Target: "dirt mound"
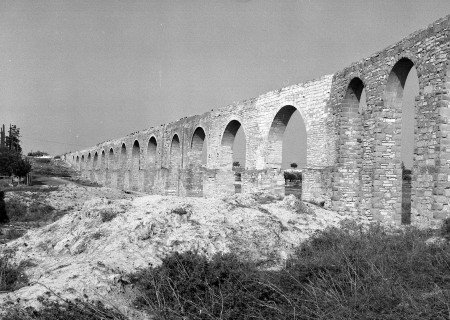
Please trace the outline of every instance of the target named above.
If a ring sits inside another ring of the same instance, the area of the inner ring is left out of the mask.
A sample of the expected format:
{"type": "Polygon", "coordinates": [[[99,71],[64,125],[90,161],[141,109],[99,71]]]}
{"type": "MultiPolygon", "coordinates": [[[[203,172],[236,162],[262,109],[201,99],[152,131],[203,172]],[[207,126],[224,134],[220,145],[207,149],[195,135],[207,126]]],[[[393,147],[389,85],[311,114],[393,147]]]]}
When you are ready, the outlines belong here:
{"type": "MultiPolygon", "coordinates": [[[[234,252],[243,257],[258,261],[264,267],[274,267],[283,262],[296,246],[316,231],[332,225],[338,225],[341,220],[348,217],[299,201],[293,196],[288,196],[281,200],[265,196],[237,195],[222,199],[186,198],[154,195],[135,197],[107,188],[89,188],[71,185],[49,193],[48,202],[54,207],[70,211],[59,220],[47,226],[30,231],[24,236],[2,247],[16,250],[16,262],[27,261],[30,285],[8,294],[0,294],[0,303],[10,300],[35,305],[37,296],[54,293],[66,298],[85,297],[96,299],[103,297],[110,303],[124,298],[121,294],[122,286],[126,281],[125,274],[145,267],[159,265],[164,257],[175,251],[181,252],[191,250],[210,256],[218,252],[234,252]]],[[[119,306],[126,309],[126,303],[120,302],[119,306]]]]}

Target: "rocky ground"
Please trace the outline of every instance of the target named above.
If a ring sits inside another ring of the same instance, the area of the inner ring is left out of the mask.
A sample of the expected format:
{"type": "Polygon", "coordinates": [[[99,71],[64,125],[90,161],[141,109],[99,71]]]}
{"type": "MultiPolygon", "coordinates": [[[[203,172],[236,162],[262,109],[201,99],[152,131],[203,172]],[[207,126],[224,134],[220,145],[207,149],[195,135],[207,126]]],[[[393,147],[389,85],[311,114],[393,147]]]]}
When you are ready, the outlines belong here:
{"type": "MultiPolygon", "coordinates": [[[[29,285],[11,293],[0,293],[0,304],[21,303],[28,305],[38,305],[37,296],[56,295],[66,298],[82,297],[101,300],[118,307],[126,313],[130,313],[126,274],[141,268],[158,265],[164,257],[172,252],[192,250],[210,256],[218,252],[234,252],[243,257],[258,261],[262,267],[271,268],[279,266],[292,250],[317,230],[338,224],[346,217],[311,204],[301,202],[291,195],[281,199],[275,199],[268,196],[239,194],[222,199],[188,198],[153,195],[131,195],[120,191],[102,187],[88,187],[70,183],[45,193],[45,201],[56,210],[65,213],[56,221],[43,227],[30,229],[25,235],[0,247],[1,251],[10,250],[15,251],[15,262],[25,264],[29,285]]],[[[33,198],[33,191],[17,193],[8,192],[8,199],[19,198],[25,203],[33,198]]]]}

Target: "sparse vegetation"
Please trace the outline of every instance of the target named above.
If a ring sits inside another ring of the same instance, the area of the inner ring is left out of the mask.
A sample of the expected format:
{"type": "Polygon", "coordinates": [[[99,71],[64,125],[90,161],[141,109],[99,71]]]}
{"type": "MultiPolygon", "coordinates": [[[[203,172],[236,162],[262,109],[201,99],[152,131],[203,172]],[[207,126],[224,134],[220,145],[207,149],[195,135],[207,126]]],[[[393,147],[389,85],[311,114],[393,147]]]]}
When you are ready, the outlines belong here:
{"type": "Polygon", "coordinates": [[[9,218],[6,210],[6,206],[4,198],[5,194],[4,191],[0,191],[0,224],[9,222],[9,218]]]}
{"type": "Polygon", "coordinates": [[[291,168],[296,169],[298,167],[297,163],[293,162],[295,163],[291,163],[290,166],[291,168]]]}
{"type": "Polygon", "coordinates": [[[379,226],[364,227],[349,223],[344,229],[333,228],[319,233],[298,249],[294,256],[287,260],[285,268],[278,271],[259,270],[253,263],[240,260],[232,255],[216,255],[211,261],[193,253],[175,254],[165,259],[160,267],[140,271],[132,276],[133,282],[141,292],[141,296],[134,301],[137,307],[150,313],[156,312],[160,319],[331,319],[448,319],[450,303],[450,243],[439,246],[426,245],[425,241],[432,232],[408,229],[391,233],[379,226]]]}
{"type": "Polygon", "coordinates": [[[118,214],[118,212],[106,209],[100,211],[100,214],[102,222],[108,222],[113,220],[118,214]]]}
{"type": "Polygon", "coordinates": [[[443,223],[441,227],[441,236],[447,238],[449,241],[450,239],[450,217],[448,218],[443,220],[443,223]]]}

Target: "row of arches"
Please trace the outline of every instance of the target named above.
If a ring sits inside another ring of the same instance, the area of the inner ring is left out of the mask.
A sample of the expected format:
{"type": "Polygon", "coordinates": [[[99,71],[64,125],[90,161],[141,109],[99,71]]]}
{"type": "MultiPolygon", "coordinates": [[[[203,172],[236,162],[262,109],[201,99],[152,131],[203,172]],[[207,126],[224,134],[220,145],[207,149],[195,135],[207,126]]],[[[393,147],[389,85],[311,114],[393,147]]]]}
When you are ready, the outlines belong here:
{"type": "MultiPolygon", "coordinates": [[[[401,193],[391,196],[401,199],[402,207],[402,222],[409,223],[411,213],[411,200],[414,193],[411,182],[415,165],[414,150],[417,137],[415,121],[416,109],[415,99],[419,93],[418,85],[419,81],[414,63],[409,58],[401,58],[394,65],[386,78],[382,94],[378,87],[367,87],[364,76],[356,76],[350,79],[343,90],[341,100],[337,102],[339,109],[338,136],[336,172],[342,176],[332,182],[338,184],[340,200],[355,212],[360,212],[362,206],[369,210],[374,205],[372,196],[362,197],[366,193],[372,195],[378,193],[401,193]],[[390,190],[386,191],[390,184],[385,182],[394,178],[402,180],[390,190]],[[382,137],[368,135],[370,126],[378,128],[374,132],[382,137]],[[388,166],[388,171],[377,170],[388,166]],[[378,98],[384,103],[379,107],[378,98]],[[382,184],[373,183],[377,178],[382,184]],[[370,108],[366,107],[369,96],[370,108]],[[404,179],[405,175],[409,175],[409,179],[404,179]]],[[[306,166],[310,144],[306,124],[298,107],[293,104],[287,104],[273,110],[272,119],[263,138],[259,142],[255,142],[253,136],[247,137],[242,123],[236,119],[230,119],[224,126],[219,140],[220,146],[220,155],[213,168],[228,171],[236,170],[234,163],[239,163],[242,170],[247,169],[247,153],[255,150],[253,144],[251,150],[246,150],[249,143],[263,143],[264,152],[265,170],[283,171],[290,164],[285,161],[293,151],[285,146],[289,140],[293,141],[292,145],[300,146],[299,169],[306,166]],[[293,131],[291,124],[295,118],[299,124],[293,131]],[[240,147],[236,140],[241,140],[240,147]]],[[[185,139],[175,132],[170,139],[168,154],[169,158],[167,171],[169,176],[167,188],[173,190],[178,189],[180,168],[189,168],[193,171],[208,167],[207,135],[203,127],[198,127],[193,131],[186,147],[181,145],[185,139]],[[184,159],[183,150],[188,150],[184,159]]],[[[153,166],[163,169],[159,158],[157,138],[153,136],[147,142],[146,156],[142,154],[143,149],[138,139],[132,143],[130,181],[139,181],[139,172],[153,166]]],[[[93,167],[104,166],[108,161],[112,163],[115,157],[113,148],[93,154],[93,167]]],[[[120,150],[120,164],[123,168],[127,163],[127,148],[124,142],[120,150]]],[[[78,154],[75,162],[85,162],[84,154],[79,161],[78,154]]],[[[91,153],[87,157],[87,162],[91,163],[91,153]]],[[[306,115],[312,119],[315,115],[306,115]]],[[[315,136],[310,139],[315,142],[315,136]]],[[[194,175],[191,180],[196,180],[194,175]]]]}

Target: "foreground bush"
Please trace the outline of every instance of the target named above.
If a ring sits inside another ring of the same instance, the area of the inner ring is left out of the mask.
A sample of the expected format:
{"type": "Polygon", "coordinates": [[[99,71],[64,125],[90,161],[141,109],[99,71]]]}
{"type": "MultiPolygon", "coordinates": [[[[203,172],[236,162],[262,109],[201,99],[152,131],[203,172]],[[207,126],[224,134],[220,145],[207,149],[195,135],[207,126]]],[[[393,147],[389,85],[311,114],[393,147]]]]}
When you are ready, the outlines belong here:
{"type": "Polygon", "coordinates": [[[13,291],[25,285],[28,281],[23,271],[24,267],[20,265],[16,265],[11,262],[12,253],[9,252],[0,254],[0,292],[6,292],[13,291]]]}
{"type": "Polygon", "coordinates": [[[430,232],[411,229],[391,233],[378,226],[373,226],[366,230],[358,226],[352,225],[342,229],[332,229],[319,233],[298,249],[294,256],[287,261],[285,268],[279,271],[263,271],[256,268],[252,263],[240,261],[234,255],[217,255],[210,261],[193,253],[175,254],[165,259],[160,267],[145,270],[133,275],[133,282],[142,294],[135,302],[136,306],[149,312],[156,312],[160,319],[393,319],[450,319],[450,244],[426,246],[425,239],[430,238],[430,232]]]}
{"type": "Polygon", "coordinates": [[[101,302],[93,302],[73,301],[75,302],[65,301],[62,302],[56,301],[43,300],[42,302],[43,306],[39,311],[31,307],[25,308],[15,308],[11,309],[3,316],[2,320],[22,320],[26,319],[41,320],[125,320],[126,318],[117,311],[107,308],[101,302]]]}

